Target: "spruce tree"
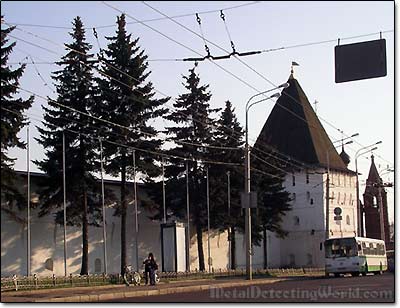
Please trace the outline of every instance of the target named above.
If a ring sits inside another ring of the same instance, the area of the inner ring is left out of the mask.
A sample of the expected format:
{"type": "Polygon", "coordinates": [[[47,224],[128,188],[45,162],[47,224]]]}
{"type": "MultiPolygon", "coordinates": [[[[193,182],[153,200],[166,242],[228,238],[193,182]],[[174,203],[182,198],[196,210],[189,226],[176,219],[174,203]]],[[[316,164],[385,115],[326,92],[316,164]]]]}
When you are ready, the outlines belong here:
{"type": "MultiPolygon", "coordinates": [[[[278,237],[283,238],[287,235],[287,231],[282,228],[283,217],[292,208],[290,195],[285,189],[284,185],[285,176],[284,165],[274,157],[272,152],[267,157],[263,157],[261,161],[254,156],[251,157],[251,180],[252,190],[257,192],[258,203],[256,210],[252,210],[252,244],[260,247],[262,239],[264,250],[264,268],[267,268],[267,230],[275,233],[278,237]]],[[[254,147],[259,147],[256,141],[254,147]]],[[[241,228],[244,229],[244,223],[241,228]]]]}
{"type": "Polygon", "coordinates": [[[225,106],[220,117],[217,121],[212,145],[216,147],[210,149],[210,160],[228,163],[226,164],[219,164],[213,165],[210,169],[210,196],[212,201],[210,205],[211,209],[211,224],[213,228],[223,231],[228,229],[228,238],[231,242],[231,268],[234,269],[236,264],[235,243],[235,225],[245,218],[241,214],[240,194],[243,190],[244,184],[244,173],[243,168],[244,156],[243,142],[244,131],[237,119],[231,101],[226,101],[225,106]],[[227,183],[228,171],[230,180],[230,208],[228,211],[228,181],[227,183]]]}
{"type": "Polygon", "coordinates": [[[106,130],[114,142],[126,145],[125,147],[104,142],[105,171],[114,176],[121,175],[120,200],[115,214],[121,216],[121,274],[124,274],[127,263],[126,240],[126,224],[127,214],[126,183],[127,177],[132,173],[132,152],[127,147],[133,147],[142,149],[135,152],[137,173],[145,180],[150,177],[156,177],[161,170],[155,165],[157,157],[147,151],[159,151],[162,142],[150,136],[157,133],[156,129],[150,125],[148,121],[163,115],[165,111],[162,107],[170,98],[158,99],[154,98],[153,84],[147,80],[151,72],[148,69],[147,56],[138,44],[140,38],[132,39],[125,29],[126,25],[125,15],[123,14],[116,19],[118,28],[115,36],[106,37],[109,43],[102,59],[102,70],[108,77],[102,77],[99,81],[102,103],[102,107],[97,109],[98,115],[122,126],[108,126],[106,130]]]}
{"type": "MultiPolygon", "coordinates": [[[[204,271],[205,267],[202,236],[207,224],[206,181],[206,169],[208,166],[201,161],[208,160],[209,152],[207,147],[199,146],[199,144],[206,146],[212,144],[212,127],[214,123],[210,116],[215,110],[210,108],[209,103],[212,94],[208,91],[208,85],[200,85],[200,77],[196,74],[195,67],[189,70],[188,76],[184,76],[184,86],[187,92],[179,96],[174,104],[175,110],[170,112],[165,118],[175,123],[175,126],[167,127],[167,133],[171,136],[171,140],[176,141],[176,146],[168,151],[168,154],[187,158],[189,173],[190,217],[196,231],[198,248],[199,266],[200,271],[204,271]]],[[[168,202],[168,206],[177,217],[186,218],[186,180],[185,176],[186,168],[185,161],[181,159],[171,158],[166,169],[167,184],[166,187],[166,198],[168,202]]]]}
{"type": "Polygon", "coordinates": [[[43,124],[44,128],[37,127],[41,135],[38,141],[45,149],[45,159],[35,162],[41,170],[45,172],[48,176],[45,187],[41,193],[41,209],[38,216],[44,216],[56,209],[56,223],[62,223],[63,211],[63,131],[65,135],[67,217],[68,225],[82,226],[82,258],[81,275],[88,275],[88,224],[97,224],[99,213],[98,185],[92,173],[96,170],[95,160],[97,159],[96,151],[97,145],[88,135],[93,131],[91,127],[95,124],[93,119],[78,112],[60,106],[60,104],[73,108],[82,112],[92,114],[96,101],[96,88],[93,75],[93,55],[89,53],[92,46],[86,42],[85,31],[80,17],[76,17],[73,22],[73,29],[70,34],[73,42],[65,45],[73,50],[66,48],[67,52],[57,64],[62,68],[52,76],[56,83],[57,100],[48,100],[48,107],[43,107],[45,112],[43,124]]]}
{"type": "Polygon", "coordinates": [[[9,39],[7,37],[9,33],[15,29],[15,27],[1,28],[1,201],[1,207],[4,212],[13,212],[12,207],[15,202],[20,207],[26,202],[24,196],[16,189],[15,182],[15,174],[13,168],[15,160],[7,155],[8,150],[13,147],[17,147],[23,149],[25,148],[25,143],[21,141],[17,134],[27,122],[23,112],[32,106],[34,97],[32,96],[25,100],[21,98],[15,98],[18,92],[19,81],[23,74],[25,69],[25,64],[14,70],[7,64],[9,56],[16,44],[15,42],[8,44],[9,39]]]}

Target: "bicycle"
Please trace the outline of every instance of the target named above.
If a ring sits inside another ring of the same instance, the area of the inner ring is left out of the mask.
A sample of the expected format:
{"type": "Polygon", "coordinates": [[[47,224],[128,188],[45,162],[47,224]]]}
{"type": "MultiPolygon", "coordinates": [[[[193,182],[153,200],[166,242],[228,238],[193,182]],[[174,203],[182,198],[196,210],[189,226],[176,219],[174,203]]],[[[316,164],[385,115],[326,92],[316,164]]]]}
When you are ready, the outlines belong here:
{"type": "Polygon", "coordinates": [[[127,265],[123,279],[126,286],[130,286],[131,285],[129,284],[140,285],[142,277],[141,277],[140,273],[132,270],[132,265],[127,265]]]}

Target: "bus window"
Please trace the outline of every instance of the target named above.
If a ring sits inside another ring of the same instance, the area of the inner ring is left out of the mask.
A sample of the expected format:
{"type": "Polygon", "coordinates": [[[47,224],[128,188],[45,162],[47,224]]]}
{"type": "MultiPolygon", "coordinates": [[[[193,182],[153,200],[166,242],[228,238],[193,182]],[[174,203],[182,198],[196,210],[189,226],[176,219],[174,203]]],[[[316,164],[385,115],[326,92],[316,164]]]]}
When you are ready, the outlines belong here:
{"type": "Polygon", "coordinates": [[[356,242],[352,239],[332,239],[334,240],[330,240],[325,243],[325,252],[326,258],[348,257],[356,256],[357,254],[357,247],[356,242]]]}
{"type": "Polygon", "coordinates": [[[363,255],[363,252],[361,243],[358,243],[357,245],[358,251],[358,255],[361,256],[363,255]]]}
{"type": "Polygon", "coordinates": [[[373,245],[373,243],[369,243],[369,247],[368,252],[369,255],[375,255],[375,251],[373,245]]]}

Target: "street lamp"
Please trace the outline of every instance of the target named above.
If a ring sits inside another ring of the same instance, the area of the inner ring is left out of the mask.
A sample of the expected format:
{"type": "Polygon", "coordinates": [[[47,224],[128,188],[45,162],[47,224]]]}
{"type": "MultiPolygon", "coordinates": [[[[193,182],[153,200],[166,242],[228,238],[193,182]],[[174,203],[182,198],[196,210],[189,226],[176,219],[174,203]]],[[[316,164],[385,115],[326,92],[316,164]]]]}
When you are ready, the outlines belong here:
{"type": "Polygon", "coordinates": [[[335,143],[336,143],[341,141],[342,143],[345,139],[346,140],[350,138],[354,138],[353,137],[359,136],[359,133],[356,133],[352,135],[345,138],[339,139],[332,142],[335,143]]]}
{"type": "Polygon", "coordinates": [[[355,157],[356,177],[356,192],[357,210],[359,219],[358,220],[358,224],[359,236],[363,236],[364,231],[363,224],[363,211],[362,211],[359,199],[359,184],[358,171],[357,158],[362,155],[370,151],[377,149],[376,145],[380,144],[383,142],[381,141],[376,142],[376,143],[363,147],[356,152],[355,157]],[[368,149],[367,151],[360,153],[363,149],[368,149]],[[367,148],[374,147],[371,149],[367,148]]]}
{"type": "Polygon", "coordinates": [[[341,145],[335,146],[335,148],[337,148],[341,146],[348,145],[346,144],[351,144],[354,142],[351,140],[349,141],[348,141],[345,143],[341,145]]]}
{"type": "Polygon", "coordinates": [[[250,197],[250,154],[248,140],[248,112],[250,108],[256,104],[266,100],[279,97],[281,93],[276,93],[270,96],[263,99],[250,104],[250,102],[253,98],[278,89],[281,88],[285,88],[289,87],[289,83],[284,83],[277,87],[251,96],[246,104],[245,134],[245,193],[247,197],[246,200],[248,201],[246,205],[245,212],[245,230],[246,252],[246,279],[251,280],[252,278],[252,259],[251,255],[252,251],[251,246],[251,220],[250,197]]]}

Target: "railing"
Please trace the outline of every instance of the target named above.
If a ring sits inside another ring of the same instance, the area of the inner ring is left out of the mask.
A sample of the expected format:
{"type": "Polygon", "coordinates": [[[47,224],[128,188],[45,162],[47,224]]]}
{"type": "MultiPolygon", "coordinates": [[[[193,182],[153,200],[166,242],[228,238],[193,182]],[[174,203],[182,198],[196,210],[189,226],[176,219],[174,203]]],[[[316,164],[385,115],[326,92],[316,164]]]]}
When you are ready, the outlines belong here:
{"type": "MultiPolygon", "coordinates": [[[[62,276],[56,277],[54,274],[49,277],[38,277],[36,274],[30,277],[22,276],[19,277],[15,275],[11,277],[1,278],[1,291],[31,290],[36,289],[62,288],[69,287],[92,286],[124,284],[123,277],[119,274],[113,274],[107,275],[103,274],[93,275],[70,275],[67,277],[62,276]]],[[[190,272],[158,272],[161,282],[168,283],[168,282],[189,280],[202,279],[216,279],[240,277],[244,277],[246,273],[245,269],[227,270],[220,269],[209,272],[194,271],[190,272]]],[[[261,277],[309,276],[324,275],[324,268],[278,268],[276,269],[258,269],[253,271],[254,278],[261,277]]]]}

